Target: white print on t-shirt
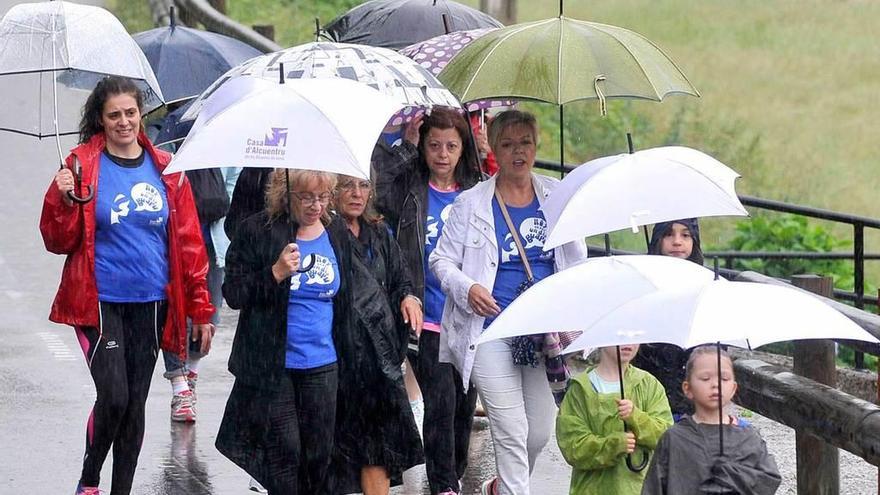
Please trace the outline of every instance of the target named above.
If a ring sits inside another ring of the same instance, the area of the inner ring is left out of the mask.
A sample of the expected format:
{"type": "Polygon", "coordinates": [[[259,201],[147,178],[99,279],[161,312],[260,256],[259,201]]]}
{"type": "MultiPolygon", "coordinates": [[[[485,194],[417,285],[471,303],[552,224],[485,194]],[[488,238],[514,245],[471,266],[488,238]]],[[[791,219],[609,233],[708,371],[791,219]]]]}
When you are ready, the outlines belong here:
{"type": "MultiPolygon", "coordinates": [[[[547,224],[545,220],[539,217],[530,217],[523,220],[519,227],[520,238],[523,244],[523,248],[527,250],[534,247],[543,248],[546,238],[547,224]]],[[[510,233],[507,233],[501,248],[501,263],[510,262],[514,258],[519,259],[516,246],[510,233]]]]}
{"type": "Polygon", "coordinates": [[[162,210],[163,206],[162,196],[159,190],[150,183],[142,182],[135,185],[131,191],[131,196],[136,205],[135,211],[141,211],[158,212],[162,210]]]}
{"type": "MultiPolygon", "coordinates": [[[[149,183],[145,182],[141,182],[132,187],[130,194],[135,204],[135,211],[160,212],[163,207],[163,201],[161,193],[156,187],[149,183]]],[[[115,208],[111,209],[110,216],[110,225],[119,224],[121,217],[127,217],[130,211],[130,202],[124,194],[117,194],[114,200],[115,208]]],[[[161,219],[159,222],[151,221],[150,223],[156,225],[161,224],[161,219]]]]}
{"type": "MultiPolygon", "coordinates": [[[[439,235],[439,221],[434,217],[429,215],[427,218],[425,245],[431,245],[431,239],[437,238],[439,235]]],[[[448,219],[452,205],[450,204],[445,206],[441,212],[440,219],[444,224],[448,219]]]]}
{"type": "Polygon", "coordinates": [[[122,194],[118,194],[114,200],[114,205],[119,209],[111,209],[110,216],[110,223],[111,225],[120,223],[118,218],[127,216],[129,212],[129,207],[130,201],[121,201],[127,197],[122,194]]]}

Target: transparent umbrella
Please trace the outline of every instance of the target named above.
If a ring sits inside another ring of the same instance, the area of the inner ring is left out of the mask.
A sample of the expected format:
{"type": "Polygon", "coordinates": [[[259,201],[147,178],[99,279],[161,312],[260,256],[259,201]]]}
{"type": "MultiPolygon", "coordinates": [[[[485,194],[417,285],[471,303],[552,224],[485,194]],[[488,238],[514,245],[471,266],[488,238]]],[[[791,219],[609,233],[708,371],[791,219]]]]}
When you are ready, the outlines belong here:
{"type": "Polygon", "coordinates": [[[163,105],[163,97],[153,72],[143,53],[119,21],[105,9],[60,1],[49,2],[20,4],[12,7],[0,21],[0,92],[4,97],[4,108],[0,115],[0,130],[43,138],[52,136],[56,138],[59,161],[63,161],[59,136],[77,134],[81,108],[99,80],[109,74],[131,78],[145,92],[145,113],[163,105]]]}

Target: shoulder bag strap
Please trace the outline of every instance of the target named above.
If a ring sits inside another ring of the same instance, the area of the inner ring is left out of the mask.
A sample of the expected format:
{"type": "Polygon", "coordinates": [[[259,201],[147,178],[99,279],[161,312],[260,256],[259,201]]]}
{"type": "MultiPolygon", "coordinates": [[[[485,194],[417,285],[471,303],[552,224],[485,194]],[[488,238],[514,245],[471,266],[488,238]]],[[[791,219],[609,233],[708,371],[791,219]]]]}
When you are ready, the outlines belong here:
{"type": "Polygon", "coordinates": [[[494,194],[506,223],[512,236],[524,266],[528,280],[531,283],[534,279],[532,271],[519,235],[518,231],[514,226],[503,199],[496,187],[494,194]]]}

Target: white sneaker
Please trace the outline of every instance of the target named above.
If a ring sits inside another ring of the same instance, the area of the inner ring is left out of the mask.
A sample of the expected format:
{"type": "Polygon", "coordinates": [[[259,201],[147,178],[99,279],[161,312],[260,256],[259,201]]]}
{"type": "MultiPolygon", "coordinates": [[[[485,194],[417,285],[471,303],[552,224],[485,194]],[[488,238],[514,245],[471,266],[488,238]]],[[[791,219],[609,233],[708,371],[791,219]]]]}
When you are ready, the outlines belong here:
{"type": "Polygon", "coordinates": [[[249,490],[255,492],[265,494],[269,492],[259,483],[254,479],[252,477],[249,482],[249,490]]]}

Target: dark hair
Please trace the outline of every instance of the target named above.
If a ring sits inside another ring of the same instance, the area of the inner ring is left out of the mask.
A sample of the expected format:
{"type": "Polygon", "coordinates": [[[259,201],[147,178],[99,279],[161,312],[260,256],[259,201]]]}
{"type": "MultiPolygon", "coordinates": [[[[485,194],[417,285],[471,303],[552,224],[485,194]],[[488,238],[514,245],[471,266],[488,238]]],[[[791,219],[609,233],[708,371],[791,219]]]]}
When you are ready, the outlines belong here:
{"type": "Polygon", "coordinates": [[[128,94],[134,97],[137,103],[139,111],[143,112],[144,97],[142,92],[131,79],[117,76],[110,76],[100,80],[88,98],[82,110],[82,116],[79,126],[79,144],[86,143],[95,135],[104,131],[101,122],[104,104],[112,96],[123,94],[128,94]]]}
{"type": "MultiPolygon", "coordinates": [[[[692,374],[694,363],[699,356],[711,354],[711,355],[716,356],[719,351],[718,347],[714,344],[706,344],[692,348],[685,367],[685,381],[689,380],[692,374]]],[[[720,353],[722,357],[727,359],[732,364],[732,360],[729,354],[722,346],[720,353]]]]}
{"type": "Polygon", "coordinates": [[[689,218],[655,224],[653,229],[650,243],[648,249],[648,254],[661,255],[660,247],[663,237],[669,234],[674,224],[678,223],[688,228],[693,240],[693,245],[691,255],[686,259],[700,265],[704,265],[704,258],[701,247],[700,232],[698,220],[695,218],[689,218]]]}
{"type": "Polygon", "coordinates": [[[427,165],[424,148],[426,145],[428,132],[433,128],[442,130],[455,129],[462,141],[462,153],[454,172],[454,178],[461,188],[467,188],[479,181],[480,177],[479,163],[468,122],[457,110],[445,107],[434,107],[428,116],[426,115],[419,129],[419,167],[421,172],[426,178],[430,176],[430,171],[427,165]]]}

